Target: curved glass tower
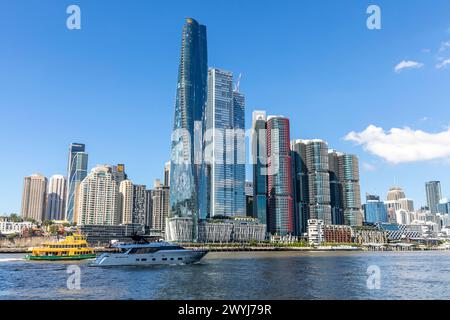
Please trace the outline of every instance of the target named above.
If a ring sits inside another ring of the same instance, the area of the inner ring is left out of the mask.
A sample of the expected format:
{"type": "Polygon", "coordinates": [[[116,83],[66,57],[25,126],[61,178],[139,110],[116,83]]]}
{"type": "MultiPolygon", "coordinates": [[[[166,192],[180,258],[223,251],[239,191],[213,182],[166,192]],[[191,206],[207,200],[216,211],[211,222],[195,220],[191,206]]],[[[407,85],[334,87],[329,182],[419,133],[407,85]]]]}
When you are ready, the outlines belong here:
{"type": "Polygon", "coordinates": [[[206,27],[188,17],[183,28],[182,37],[181,55],[178,78],[175,109],[174,124],[172,136],[172,149],[170,169],[170,210],[169,217],[190,217],[196,226],[198,215],[198,208],[199,178],[201,167],[201,153],[202,117],[207,95],[207,52],[206,27]]]}

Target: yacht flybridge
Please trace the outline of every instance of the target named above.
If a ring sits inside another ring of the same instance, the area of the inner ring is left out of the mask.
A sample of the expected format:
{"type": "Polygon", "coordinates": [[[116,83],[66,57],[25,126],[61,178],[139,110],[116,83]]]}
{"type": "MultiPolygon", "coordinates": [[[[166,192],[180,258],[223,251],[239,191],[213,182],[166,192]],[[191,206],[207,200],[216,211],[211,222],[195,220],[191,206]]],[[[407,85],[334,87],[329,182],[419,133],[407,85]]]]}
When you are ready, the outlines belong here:
{"type": "Polygon", "coordinates": [[[121,251],[117,253],[104,253],[97,257],[91,266],[136,266],[159,265],[186,264],[194,263],[200,261],[207,253],[207,251],[201,250],[190,250],[174,244],[165,242],[152,242],[148,243],[123,244],[116,245],[121,251]]]}

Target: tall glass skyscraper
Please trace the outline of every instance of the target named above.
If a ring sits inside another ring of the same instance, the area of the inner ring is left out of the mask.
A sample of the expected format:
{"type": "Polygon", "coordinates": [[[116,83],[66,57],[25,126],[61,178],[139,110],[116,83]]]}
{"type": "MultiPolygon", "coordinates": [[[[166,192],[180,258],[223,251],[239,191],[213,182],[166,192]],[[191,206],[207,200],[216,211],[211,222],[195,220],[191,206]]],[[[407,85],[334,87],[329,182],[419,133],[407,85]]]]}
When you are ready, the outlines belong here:
{"type": "Polygon", "coordinates": [[[282,236],[293,234],[294,230],[293,203],[292,180],[292,169],[290,147],[290,128],[289,119],[281,116],[269,116],[267,120],[267,145],[268,167],[268,229],[271,234],[276,234],[282,236]]]}
{"type": "Polygon", "coordinates": [[[202,200],[211,204],[201,205],[201,218],[219,216],[245,216],[245,164],[244,97],[241,93],[233,90],[233,73],[214,68],[208,70],[208,98],[204,120],[205,133],[204,137],[205,161],[203,170],[207,171],[203,175],[204,180],[201,185],[205,188],[206,199],[203,195],[202,200]]]}
{"type": "Polygon", "coordinates": [[[87,175],[88,155],[85,151],[85,145],[78,143],[72,143],[69,148],[68,168],[67,179],[67,189],[65,221],[74,222],[74,217],[75,197],[77,188],[83,180],[87,175]]]}
{"type": "Polygon", "coordinates": [[[339,158],[340,154],[334,150],[329,150],[328,156],[329,168],[330,190],[331,217],[333,225],[342,225],[345,223],[344,214],[344,209],[343,186],[342,182],[340,179],[339,162],[339,158]]]}
{"type": "Polygon", "coordinates": [[[346,225],[358,226],[362,224],[361,199],[359,177],[359,164],[357,156],[349,154],[339,154],[338,159],[340,180],[343,186],[344,219],[346,225]]]}
{"type": "Polygon", "coordinates": [[[260,223],[267,225],[267,148],[266,125],[266,111],[254,111],[252,115],[252,152],[253,174],[253,213],[260,223]]]}
{"type": "Polygon", "coordinates": [[[296,140],[291,142],[291,152],[293,171],[292,169],[293,181],[294,203],[294,216],[295,234],[300,235],[307,232],[307,221],[309,218],[309,190],[306,154],[306,144],[301,140],[296,140]]]}
{"type": "Polygon", "coordinates": [[[326,225],[332,224],[331,213],[330,182],[329,178],[328,147],[327,143],[325,141],[316,139],[317,140],[307,140],[303,142],[306,144],[306,165],[308,173],[309,208],[309,219],[316,219],[323,220],[326,225]]]}
{"type": "Polygon", "coordinates": [[[439,203],[442,198],[441,187],[440,181],[431,181],[426,183],[426,195],[428,207],[432,214],[434,214],[438,213],[438,207],[439,203]]]}
{"type": "Polygon", "coordinates": [[[201,156],[199,161],[198,156],[201,152],[202,119],[207,93],[207,50],[206,27],[191,18],[187,18],[182,33],[181,57],[180,61],[176,97],[174,123],[172,137],[172,149],[170,169],[170,217],[192,217],[196,223],[198,216],[199,175],[201,166],[201,156]]]}

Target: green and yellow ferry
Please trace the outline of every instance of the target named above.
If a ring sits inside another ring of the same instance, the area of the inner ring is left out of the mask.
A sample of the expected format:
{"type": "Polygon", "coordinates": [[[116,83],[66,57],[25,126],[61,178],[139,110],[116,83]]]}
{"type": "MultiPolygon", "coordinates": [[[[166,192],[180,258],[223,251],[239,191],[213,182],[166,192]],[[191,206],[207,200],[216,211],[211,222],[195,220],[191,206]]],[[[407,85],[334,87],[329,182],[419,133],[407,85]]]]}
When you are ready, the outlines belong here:
{"type": "Polygon", "coordinates": [[[30,248],[31,254],[25,256],[26,259],[31,260],[76,260],[91,259],[96,258],[96,254],[94,253],[94,249],[89,247],[85,237],[79,234],[75,234],[71,236],[67,236],[64,240],[56,242],[50,242],[44,243],[42,247],[30,248]]]}

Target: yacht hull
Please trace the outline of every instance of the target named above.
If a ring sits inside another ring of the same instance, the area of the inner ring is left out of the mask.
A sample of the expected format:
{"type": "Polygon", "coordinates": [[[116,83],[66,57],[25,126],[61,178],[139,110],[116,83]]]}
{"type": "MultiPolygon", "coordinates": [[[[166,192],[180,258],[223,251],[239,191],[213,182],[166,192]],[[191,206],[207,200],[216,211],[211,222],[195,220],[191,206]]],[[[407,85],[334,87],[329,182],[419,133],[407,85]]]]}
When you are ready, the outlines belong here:
{"type": "Polygon", "coordinates": [[[89,265],[97,267],[124,266],[140,266],[163,265],[192,264],[200,261],[207,253],[207,251],[189,250],[161,250],[154,253],[136,254],[110,253],[105,253],[96,258],[96,260],[89,265]]]}

